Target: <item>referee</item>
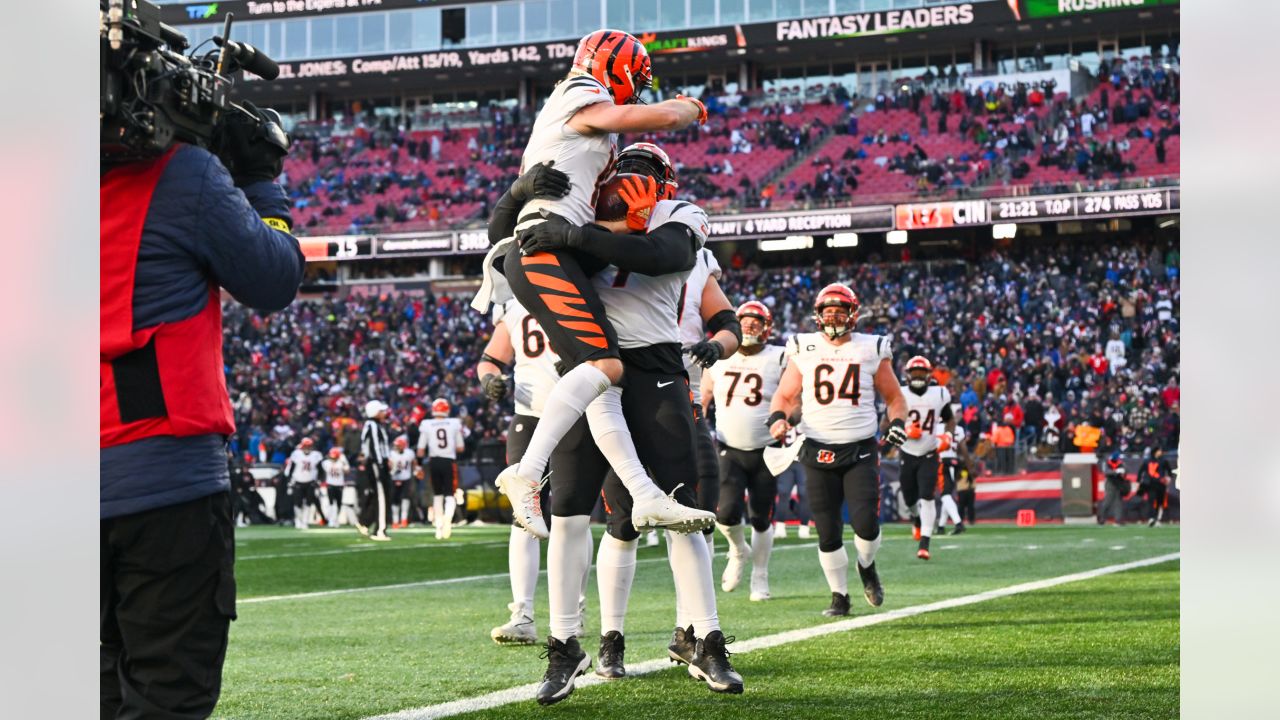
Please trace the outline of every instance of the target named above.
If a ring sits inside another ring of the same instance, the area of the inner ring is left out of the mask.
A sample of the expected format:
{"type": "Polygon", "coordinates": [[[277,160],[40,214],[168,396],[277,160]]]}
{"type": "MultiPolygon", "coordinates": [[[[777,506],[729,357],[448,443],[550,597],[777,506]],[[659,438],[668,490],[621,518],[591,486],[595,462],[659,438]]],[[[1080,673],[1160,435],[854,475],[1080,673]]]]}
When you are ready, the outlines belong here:
{"type": "Polygon", "coordinates": [[[391,489],[388,434],[384,425],[389,408],[379,400],[371,400],[365,406],[366,421],[361,434],[361,449],[364,457],[368,479],[368,490],[362,501],[360,516],[360,525],[368,529],[370,539],[378,541],[389,541],[387,530],[391,489]]]}

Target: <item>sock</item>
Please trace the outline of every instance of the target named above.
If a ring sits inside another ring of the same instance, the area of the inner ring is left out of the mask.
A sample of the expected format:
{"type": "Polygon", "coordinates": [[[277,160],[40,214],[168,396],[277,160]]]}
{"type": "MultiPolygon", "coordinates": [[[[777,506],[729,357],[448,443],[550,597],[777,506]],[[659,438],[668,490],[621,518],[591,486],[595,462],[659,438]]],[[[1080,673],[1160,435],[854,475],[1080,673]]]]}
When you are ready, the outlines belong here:
{"type": "MultiPolygon", "coordinates": [[[[586,414],[592,435],[598,447],[634,500],[649,499],[665,495],[648,476],[639,460],[631,435],[626,423],[621,404],[621,387],[612,386],[608,388],[586,408],[586,414]]],[[[544,417],[548,414],[544,408],[544,417]]]]}
{"type": "Polygon", "coordinates": [[[921,499],[919,502],[919,509],[922,538],[928,538],[933,534],[936,517],[936,506],[933,499],[921,499]]]}
{"type": "Polygon", "coordinates": [[[955,500],[951,495],[943,495],[942,500],[943,517],[950,519],[952,523],[958,526],[961,522],[961,520],[955,500]]]}
{"type": "Polygon", "coordinates": [[[670,533],[667,538],[675,585],[680,588],[679,594],[688,615],[688,624],[694,625],[696,637],[703,638],[709,633],[720,629],[718,618],[710,557],[707,551],[705,541],[693,534],[670,533]]]}
{"type": "Polygon", "coordinates": [[[451,495],[444,498],[443,527],[450,528],[452,524],[456,509],[456,499],[451,495]]]}
{"type": "Polygon", "coordinates": [[[402,522],[407,522],[410,518],[410,501],[407,499],[402,499],[400,503],[400,518],[402,522]]]}
{"type": "Polygon", "coordinates": [[[854,541],[855,547],[857,551],[859,565],[865,568],[874,563],[876,555],[881,543],[882,535],[878,530],[876,537],[872,540],[866,540],[860,537],[855,532],[854,541]]]}
{"type": "MultiPolygon", "coordinates": [[[[687,628],[689,624],[690,613],[683,601],[681,590],[681,583],[674,581],[674,587],[676,610],[676,627],[687,628]]],[[[666,543],[668,558],[673,580],[677,575],[677,567],[676,558],[672,551],[672,540],[674,533],[667,529],[665,532],[667,542],[666,543]]]]}
{"type": "Polygon", "coordinates": [[[606,533],[601,539],[597,559],[597,576],[601,621],[600,635],[604,635],[611,631],[623,632],[625,616],[630,593],[635,574],[638,540],[622,541],[606,533]]]}
{"type": "Polygon", "coordinates": [[[433,525],[438,529],[443,526],[444,504],[444,497],[439,495],[438,495],[433,498],[433,506],[434,514],[433,525]]]}
{"type": "Polygon", "coordinates": [[[508,558],[513,601],[526,609],[528,615],[532,618],[532,613],[540,565],[539,550],[539,540],[526,532],[518,526],[512,525],[509,539],[508,558]]]}
{"type": "Polygon", "coordinates": [[[551,454],[562,439],[579,419],[592,401],[610,386],[608,376],[590,364],[584,363],[577,366],[559,380],[546,399],[541,418],[519,463],[519,476],[528,479],[541,479],[545,471],[551,454]]]}
{"type": "Polygon", "coordinates": [[[714,531],[707,531],[703,533],[707,545],[709,556],[714,559],[715,551],[715,542],[714,544],[715,535],[714,531]]]}
{"type": "Polygon", "coordinates": [[[761,532],[753,528],[752,532],[751,553],[752,570],[753,576],[767,577],[769,560],[773,544],[773,528],[771,524],[765,532],[761,532]]]}
{"type": "Polygon", "coordinates": [[[585,623],[587,604],[587,594],[590,583],[590,569],[594,555],[593,538],[589,528],[584,534],[582,545],[583,561],[587,570],[583,572],[579,596],[579,623],[585,627],[585,623]]]}
{"type": "Polygon", "coordinates": [[[743,525],[737,524],[730,526],[724,525],[717,523],[717,527],[722,534],[726,537],[729,542],[729,547],[728,552],[736,556],[740,559],[745,559],[751,552],[751,548],[747,545],[744,535],[745,531],[743,525]]]}
{"type": "Polygon", "coordinates": [[[819,561],[827,580],[831,592],[847,595],[848,591],[847,567],[849,563],[847,551],[843,545],[832,553],[819,550],[819,561]]]}
{"type": "Polygon", "coordinates": [[[567,641],[575,635],[579,622],[583,577],[589,570],[589,556],[584,556],[582,549],[584,541],[590,543],[590,516],[554,516],[551,526],[547,552],[550,634],[558,640],[567,641]]]}

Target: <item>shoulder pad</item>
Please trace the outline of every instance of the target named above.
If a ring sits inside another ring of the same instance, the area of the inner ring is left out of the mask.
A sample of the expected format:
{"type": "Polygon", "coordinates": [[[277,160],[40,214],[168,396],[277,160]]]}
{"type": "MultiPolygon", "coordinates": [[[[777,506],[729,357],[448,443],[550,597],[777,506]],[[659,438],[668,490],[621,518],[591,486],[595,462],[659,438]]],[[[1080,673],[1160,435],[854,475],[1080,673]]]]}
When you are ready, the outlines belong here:
{"type": "Polygon", "coordinates": [[[654,229],[671,222],[676,222],[684,225],[689,228],[697,242],[699,249],[703,247],[707,239],[709,230],[709,221],[705,212],[695,204],[686,201],[670,200],[658,201],[652,213],[649,224],[649,229],[654,229]]]}

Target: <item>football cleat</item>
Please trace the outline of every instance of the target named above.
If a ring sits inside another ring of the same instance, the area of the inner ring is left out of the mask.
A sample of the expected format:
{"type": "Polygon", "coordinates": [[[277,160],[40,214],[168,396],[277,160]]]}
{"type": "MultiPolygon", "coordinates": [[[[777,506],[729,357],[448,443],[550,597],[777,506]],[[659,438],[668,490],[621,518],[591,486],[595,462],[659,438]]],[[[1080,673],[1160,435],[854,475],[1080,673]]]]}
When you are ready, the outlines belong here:
{"type": "Polygon", "coordinates": [[[810,539],[811,535],[811,530],[810,526],[806,523],[799,524],[798,533],[798,537],[802,539],[810,539]]]}
{"type": "Polygon", "coordinates": [[[390,537],[384,533],[374,533],[369,536],[369,540],[380,541],[390,541],[390,537]]]}
{"type": "Polygon", "coordinates": [[[918,559],[925,560],[929,560],[931,556],[930,555],[930,551],[926,548],[922,547],[918,549],[916,556],[918,559]]]}
{"type": "Polygon", "coordinates": [[[864,588],[864,595],[868,603],[874,607],[878,607],[882,605],[884,598],[884,592],[878,576],[874,561],[870,566],[863,568],[860,563],[856,563],[864,588]]]}
{"type": "Polygon", "coordinates": [[[549,635],[546,648],[540,657],[548,660],[548,668],[536,692],[537,702],[542,705],[551,705],[568,697],[574,691],[574,680],[588,669],[591,663],[590,657],[582,650],[576,638],[562,642],[549,635]]]}
{"type": "Polygon", "coordinates": [[[787,536],[787,525],[783,522],[774,522],[774,533],[775,539],[785,539],[787,536]]]}
{"type": "Polygon", "coordinates": [[[725,592],[732,592],[737,588],[740,583],[742,573],[747,557],[736,554],[731,547],[728,553],[728,559],[726,567],[722,575],[722,590],[725,592]]]}
{"type": "Polygon", "coordinates": [[[920,526],[918,525],[913,526],[912,536],[913,540],[918,541],[920,540],[922,536],[920,526]]]}
{"type": "Polygon", "coordinates": [[[938,526],[934,533],[935,536],[943,536],[947,534],[946,526],[938,526]]]}
{"type": "Polygon", "coordinates": [[[370,532],[368,527],[358,522],[354,525],[360,535],[367,537],[369,536],[370,532]]]}
{"type": "Polygon", "coordinates": [[[626,673],[624,664],[625,644],[624,636],[617,630],[611,631],[600,637],[600,646],[597,666],[595,671],[597,675],[607,679],[619,679],[625,677],[626,673]]]}
{"type": "Polygon", "coordinates": [[[688,672],[692,677],[705,681],[713,692],[740,694],[744,689],[742,677],[731,665],[726,647],[733,639],[726,639],[721,631],[716,630],[709,633],[705,638],[697,640],[695,654],[688,666],[688,672]]]}
{"type": "Polygon", "coordinates": [[[674,493],[683,485],[678,485],[667,495],[655,495],[644,500],[638,499],[633,500],[632,522],[635,529],[640,533],[651,529],[666,528],[678,533],[689,534],[710,529],[714,526],[716,514],[683,505],[675,500],[674,493]]]}
{"type": "Polygon", "coordinates": [[[549,539],[549,531],[543,517],[539,493],[543,482],[524,478],[518,475],[518,465],[512,465],[502,471],[495,482],[496,486],[508,499],[512,507],[513,520],[528,533],[539,539],[549,539]]]}
{"type": "Polygon", "coordinates": [[[958,535],[966,532],[966,527],[963,522],[959,522],[955,524],[952,535],[958,535]]]}
{"type": "Polygon", "coordinates": [[[751,577],[750,586],[750,600],[756,602],[766,601],[771,599],[768,577],[767,573],[764,574],[753,572],[751,577]]]}
{"type": "Polygon", "coordinates": [[[835,592],[832,592],[832,597],[830,606],[821,612],[825,616],[830,617],[847,616],[850,612],[850,599],[848,595],[835,592]]]}
{"type": "Polygon", "coordinates": [[[510,621],[503,625],[495,627],[491,630],[491,640],[500,645],[533,645],[538,641],[534,621],[521,603],[510,603],[508,607],[512,614],[510,621]]]}
{"type": "Polygon", "coordinates": [[[652,530],[645,534],[645,543],[647,547],[655,547],[659,545],[660,541],[656,530],[652,530]]]}
{"type": "Polygon", "coordinates": [[[696,653],[696,641],[692,624],[687,628],[676,627],[673,632],[672,640],[668,647],[670,659],[674,662],[687,665],[691,663],[696,653]]]}

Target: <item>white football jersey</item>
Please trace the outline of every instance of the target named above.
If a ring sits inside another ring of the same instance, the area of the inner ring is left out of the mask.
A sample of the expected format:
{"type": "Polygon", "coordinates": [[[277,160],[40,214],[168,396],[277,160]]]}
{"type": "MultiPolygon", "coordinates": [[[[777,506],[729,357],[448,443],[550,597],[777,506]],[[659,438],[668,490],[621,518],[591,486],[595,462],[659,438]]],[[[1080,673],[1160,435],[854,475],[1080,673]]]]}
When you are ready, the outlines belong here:
{"type": "Polygon", "coordinates": [[[776,391],[787,362],[786,351],[782,346],[766,345],[753,355],[745,355],[740,352],[719,361],[706,371],[713,382],[713,393],[716,409],[716,428],[728,446],[742,450],[754,450],[762,448],[774,442],[767,425],[772,397],[776,391]]]}
{"type": "Polygon", "coordinates": [[[516,414],[540,418],[545,401],[559,379],[555,366],[560,357],[552,350],[537,320],[517,301],[513,299],[495,308],[494,322],[503,321],[509,333],[514,350],[513,388],[516,414]]]}
{"type": "MultiPolygon", "coordinates": [[[[957,446],[965,440],[966,436],[963,426],[957,423],[952,434],[952,442],[948,449],[943,451],[939,455],[940,459],[945,459],[958,457],[957,446]]],[[[953,413],[957,411],[953,407],[953,413]]]]}
{"type": "MultiPolygon", "coordinates": [[[[608,319],[615,329],[621,348],[641,348],[666,343],[679,343],[681,338],[679,323],[682,296],[689,271],[669,274],[656,277],[622,271],[610,265],[591,278],[605,306],[608,319]]],[[[657,203],[650,217],[649,231],[674,221],[686,226],[693,232],[699,252],[707,239],[708,223],[706,214],[697,206],[684,201],[663,200],[657,203]]]]}
{"type": "Polygon", "coordinates": [[[909,430],[913,423],[920,423],[922,433],[919,439],[907,439],[900,448],[902,452],[918,457],[926,455],[936,449],[939,443],[938,436],[945,431],[945,423],[942,417],[944,408],[949,407],[951,400],[950,393],[946,388],[939,386],[928,386],[923,395],[918,395],[907,386],[903,385],[900,389],[908,405],[908,412],[906,423],[909,430]]]}
{"type": "Polygon", "coordinates": [[[597,186],[608,177],[616,153],[616,134],[584,136],[568,126],[569,120],[581,109],[593,104],[613,101],[608,91],[599,81],[589,76],[572,76],[557,85],[538,114],[522,158],[521,172],[543,162],[554,161],[554,167],[571,177],[570,193],[564,198],[550,200],[536,199],[529,201],[521,212],[521,217],[543,209],[561,215],[577,226],[595,221],[593,202],[597,186]]]}
{"type": "Polygon", "coordinates": [[[346,475],[350,470],[350,466],[344,455],[336,459],[330,458],[323,460],[321,465],[325,475],[325,481],[328,485],[335,486],[341,486],[345,485],[346,475]]]}
{"type": "MultiPolygon", "coordinates": [[[[715,277],[718,281],[722,276],[722,271],[713,253],[703,246],[697,253],[695,264],[686,282],[682,305],[679,314],[680,341],[683,347],[687,347],[702,341],[706,336],[701,307],[702,295],[710,277],[715,277]]],[[[685,368],[689,378],[690,389],[697,402],[701,397],[700,385],[703,369],[689,355],[684,355],[685,368]]]]}
{"type": "Polygon", "coordinates": [[[408,480],[412,477],[415,458],[415,454],[407,448],[404,450],[398,450],[394,449],[390,452],[389,459],[391,471],[391,479],[394,481],[404,481],[408,480]]]}
{"type": "Polygon", "coordinates": [[[443,458],[457,460],[457,446],[461,445],[466,434],[460,420],[452,417],[436,418],[426,418],[420,423],[418,448],[425,450],[429,458],[443,458]]]}
{"type": "Polygon", "coordinates": [[[840,345],[831,344],[822,333],[804,333],[794,336],[787,344],[789,362],[796,365],[802,376],[802,418],[800,430],[808,439],[827,444],[848,444],[875,437],[878,425],[875,399],[874,376],[882,360],[891,359],[891,343],[888,337],[854,332],[849,341],[840,345]]]}
{"type": "Polygon", "coordinates": [[[296,483],[309,483],[315,481],[323,456],[319,451],[313,450],[306,452],[296,448],[288,459],[288,464],[292,469],[291,480],[296,483]]]}

